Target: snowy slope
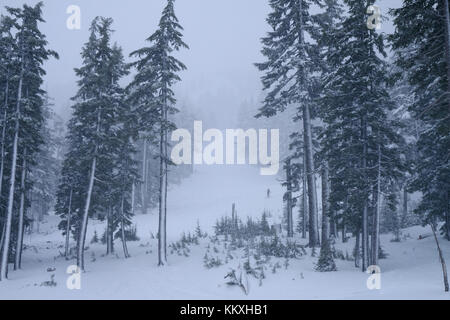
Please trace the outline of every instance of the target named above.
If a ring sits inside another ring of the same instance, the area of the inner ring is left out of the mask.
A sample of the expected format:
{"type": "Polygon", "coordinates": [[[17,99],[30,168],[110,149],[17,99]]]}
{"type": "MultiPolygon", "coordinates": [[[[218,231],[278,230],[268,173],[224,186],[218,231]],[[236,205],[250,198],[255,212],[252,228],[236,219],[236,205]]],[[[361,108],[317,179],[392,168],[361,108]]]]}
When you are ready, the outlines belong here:
{"type": "MultiPolygon", "coordinates": [[[[314,264],[317,259],[307,255],[298,260],[290,260],[287,269],[283,268],[275,274],[269,273],[261,286],[255,281],[250,280],[250,293],[246,296],[240,289],[226,286],[224,277],[231,267],[227,265],[212,269],[205,269],[203,262],[206,243],[202,241],[199,246],[193,246],[189,257],[169,255],[169,266],[157,268],[157,241],[151,238],[151,233],[156,234],[157,226],[156,213],[135,216],[140,242],[129,242],[130,259],[123,259],[120,240],[116,241],[117,256],[104,256],[105,248],[99,244],[90,245],[86,253],[86,272],[81,275],[81,290],[69,290],[66,286],[66,268],[75,261],[65,261],[59,254],[63,249],[63,238],[57,229],[58,217],[48,217],[47,222],[42,225],[40,234],[27,235],[25,239],[26,248],[23,259],[23,270],[9,272],[10,281],[0,282],[0,299],[227,299],[449,299],[450,295],[443,292],[442,275],[433,237],[418,240],[419,235],[429,235],[431,231],[425,228],[415,227],[403,231],[403,235],[410,235],[399,243],[390,242],[392,235],[383,235],[381,241],[383,248],[390,256],[381,261],[382,290],[371,291],[366,288],[367,275],[356,269],[351,261],[336,260],[339,272],[319,273],[314,271],[314,264]],[[56,287],[41,286],[42,282],[50,280],[51,274],[55,275],[56,287]],[[56,270],[48,273],[48,267],[56,270]]],[[[194,230],[198,219],[203,229],[210,232],[217,218],[231,212],[231,203],[236,202],[239,216],[260,216],[263,210],[269,210],[276,220],[281,214],[281,205],[282,190],[276,178],[260,176],[256,168],[238,166],[234,167],[197,167],[195,174],[178,186],[172,186],[169,197],[168,243],[178,240],[182,231],[194,230]],[[266,198],[266,189],[271,188],[271,199],[266,198]]],[[[105,230],[102,222],[90,221],[88,239],[92,238],[95,229],[99,235],[105,230]]],[[[352,238],[347,244],[337,243],[336,247],[344,253],[351,253],[354,242],[352,238]]],[[[450,262],[450,243],[442,239],[442,245],[446,259],[450,262]]]]}

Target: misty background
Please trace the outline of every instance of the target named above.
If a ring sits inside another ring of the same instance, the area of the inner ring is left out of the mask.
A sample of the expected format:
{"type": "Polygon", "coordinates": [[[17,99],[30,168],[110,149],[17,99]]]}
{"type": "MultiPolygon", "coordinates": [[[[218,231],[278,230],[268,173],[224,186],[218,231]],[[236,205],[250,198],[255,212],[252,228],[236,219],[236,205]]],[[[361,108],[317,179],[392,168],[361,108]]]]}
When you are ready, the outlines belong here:
{"type": "MultiPolygon", "coordinates": [[[[259,104],[262,98],[259,72],[253,64],[262,61],[260,38],[269,30],[266,20],[269,10],[268,1],[254,0],[177,0],[175,11],[184,29],[184,39],[191,49],[177,52],[177,56],[189,69],[181,74],[182,81],[176,84],[175,90],[178,101],[177,105],[178,109],[189,108],[209,126],[222,129],[236,127],[239,110],[243,103],[259,104]]],[[[60,60],[52,59],[46,62],[45,68],[47,72],[44,88],[53,100],[55,112],[66,121],[71,117],[71,98],[77,92],[76,77],[73,69],[81,66],[80,50],[83,45],[88,40],[90,23],[97,16],[110,17],[114,19],[113,29],[115,30],[113,38],[122,48],[126,61],[130,62],[129,53],[146,45],[145,40],[156,29],[165,0],[44,0],[43,14],[46,21],[40,28],[47,37],[49,47],[59,53],[60,60]],[[69,16],[66,12],[69,5],[78,5],[81,10],[81,30],[69,30],[65,25],[69,16]]],[[[401,0],[382,0],[377,3],[386,19],[389,8],[401,5],[401,0]]],[[[24,3],[35,5],[38,1],[1,0],[1,6],[18,6],[24,3]]],[[[380,32],[390,33],[394,30],[390,21],[384,21],[380,32]]],[[[131,75],[124,80],[130,80],[131,75]]]]}

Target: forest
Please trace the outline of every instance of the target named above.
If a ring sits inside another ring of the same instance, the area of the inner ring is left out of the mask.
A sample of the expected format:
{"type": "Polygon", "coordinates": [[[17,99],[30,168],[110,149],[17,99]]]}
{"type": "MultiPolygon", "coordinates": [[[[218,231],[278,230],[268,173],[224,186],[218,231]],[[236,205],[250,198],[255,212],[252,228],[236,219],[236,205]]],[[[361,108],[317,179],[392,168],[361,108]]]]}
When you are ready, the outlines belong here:
{"type": "MultiPolygon", "coordinates": [[[[220,185],[227,210],[210,202],[207,194],[171,196],[173,188],[180,187],[199,176],[195,166],[210,166],[204,155],[199,163],[180,164],[170,155],[180,136],[172,136],[177,129],[191,130],[195,122],[203,120],[201,113],[184,108],[175,89],[189,67],[180,60],[179,53],[190,51],[184,39],[183,18],[176,15],[176,0],[166,0],[156,30],[149,27],[145,45],[127,53],[114,39],[114,17],[97,16],[89,23],[89,35],[80,51],[82,64],[75,69],[77,91],[71,95],[69,121],[54,111],[55,105],[45,86],[46,62],[61,58],[66,52],[56,52],[42,30],[46,6],[44,2],[3,8],[0,25],[0,288],[15,281],[15,275],[43,258],[48,274],[56,271],[52,264],[77,265],[75,271],[83,276],[97,260],[116,257],[134,264],[135,250],[156,258],[145,262],[167,272],[183,258],[199,260],[204,271],[221,268],[219,281],[247,296],[272,275],[282,273],[307,259],[307,268],[315,273],[347,274],[348,270],[370,273],[397,254],[428,239],[442,291],[449,291],[446,262],[450,257],[450,19],[449,0],[403,0],[400,7],[384,12],[394,26],[393,33],[386,33],[375,26],[382,22],[372,0],[268,0],[267,32],[260,40],[261,61],[253,61],[261,82],[260,100],[243,103],[236,124],[245,129],[280,129],[280,151],[260,144],[244,151],[249,160],[264,152],[267,161],[263,164],[279,168],[278,175],[266,185],[254,182],[261,187],[260,199],[253,198],[250,188],[239,193],[239,201],[232,191],[251,177],[248,170],[229,185],[220,177],[203,179],[220,185]],[[204,204],[215,223],[210,225],[188,207],[189,200],[200,207],[204,204]],[[39,247],[54,241],[54,251],[46,258],[39,257],[39,247]],[[176,239],[167,231],[172,224],[182,239],[176,239]],[[184,217],[170,216],[175,205],[184,217]],[[404,245],[394,254],[385,247],[404,245]],[[29,240],[40,234],[43,238],[42,244],[29,240]],[[54,222],[56,230],[49,236],[49,221],[54,222]],[[144,229],[151,223],[154,232],[144,229]],[[187,229],[194,222],[196,229],[187,229]]],[[[230,170],[260,166],[255,162],[234,162],[234,151],[230,170]]],[[[57,286],[52,273],[51,280],[42,282],[45,287],[57,286]]],[[[211,139],[200,134],[200,144],[211,139]]],[[[305,275],[296,269],[297,278],[305,275]]]]}

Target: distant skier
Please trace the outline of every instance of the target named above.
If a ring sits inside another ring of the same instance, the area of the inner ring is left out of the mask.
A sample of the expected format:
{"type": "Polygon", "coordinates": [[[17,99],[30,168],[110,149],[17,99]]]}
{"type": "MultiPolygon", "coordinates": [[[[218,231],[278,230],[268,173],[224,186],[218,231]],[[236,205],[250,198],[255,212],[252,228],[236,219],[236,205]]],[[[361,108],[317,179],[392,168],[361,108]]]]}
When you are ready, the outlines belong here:
{"type": "Polygon", "coordinates": [[[267,198],[270,198],[270,191],[271,193],[270,189],[267,189],[267,198]]]}

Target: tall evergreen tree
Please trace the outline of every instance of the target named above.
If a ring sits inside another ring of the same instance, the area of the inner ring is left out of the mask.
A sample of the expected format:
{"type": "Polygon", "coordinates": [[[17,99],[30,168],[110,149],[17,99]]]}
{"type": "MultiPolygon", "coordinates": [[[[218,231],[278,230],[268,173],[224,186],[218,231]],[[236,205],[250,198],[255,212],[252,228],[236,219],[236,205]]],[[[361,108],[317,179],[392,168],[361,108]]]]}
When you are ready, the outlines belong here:
{"type": "Polygon", "coordinates": [[[450,28],[448,0],[420,0],[416,1],[404,0],[402,7],[391,11],[397,31],[391,37],[395,52],[396,64],[407,79],[413,90],[415,99],[409,104],[409,110],[415,119],[421,123],[421,128],[418,133],[417,152],[417,159],[411,189],[413,191],[420,191],[423,196],[417,211],[423,214],[426,222],[437,220],[444,221],[442,232],[450,241],[450,160],[449,155],[450,143],[450,28]]]}
{"type": "Polygon", "coordinates": [[[88,219],[96,212],[104,213],[112,209],[111,197],[112,191],[112,172],[115,170],[113,160],[118,148],[114,148],[118,133],[123,125],[120,121],[120,113],[124,100],[124,91],[119,84],[119,80],[128,72],[120,49],[115,45],[111,45],[111,26],[113,21],[109,18],[98,17],[93,20],[90,29],[91,34],[89,40],[82,49],[83,67],[75,69],[76,74],[80,79],[78,83],[79,89],[74,98],[73,115],[69,123],[69,131],[68,135],[69,149],[64,162],[61,181],[58,193],[57,212],[67,218],[63,224],[66,233],[71,229],[69,217],[76,213],[76,218],[70,220],[76,222],[75,233],[77,241],[77,265],[84,271],[84,249],[88,219]]]}
{"type": "Polygon", "coordinates": [[[374,3],[374,1],[345,0],[349,12],[339,27],[331,31],[336,44],[327,54],[327,60],[332,67],[332,72],[324,78],[324,91],[321,99],[322,117],[326,125],[322,135],[327,138],[322,140],[323,147],[329,163],[331,180],[331,196],[332,210],[341,210],[356,234],[362,233],[362,268],[364,272],[369,264],[377,264],[378,258],[380,201],[383,189],[389,180],[399,179],[402,169],[398,149],[401,139],[394,128],[399,124],[389,115],[394,106],[387,90],[388,81],[386,63],[381,57],[385,56],[383,35],[367,28],[367,19],[366,8],[374,3]],[[371,232],[368,227],[372,225],[372,246],[368,246],[371,232]],[[371,224],[368,218],[372,218],[371,224]]]}
{"type": "Polygon", "coordinates": [[[49,214],[52,210],[55,204],[55,197],[59,176],[61,169],[61,159],[57,151],[63,147],[62,142],[60,139],[61,132],[57,133],[53,127],[52,123],[57,117],[55,113],[50,109],[54,106],[46,96],[44,102],[44,118],[45,122],[41,129],[41,136],[45,142],[41,147],[39,151],[35,156],[35,165],[33,166],[29,175],[29,180],[33,185],[30,195],[30,209],[32,222],[37,224],[42,220],[44,216],[49,214]]]}
{"type": "Polygon", "coordinates": [[[176,127],[168,116],[178,111],[174,106],[176,102],[172,88],[175,83],[181,80],[177,73],[186,69],[185,65],[174,57],[172,53],[182,48],[189,48],[182,40],[182,28],[175,14],[174,7],[174,0],[168,0],[163,12],[157,29],[147,40],[152,46],[142,48],[130,54],[139,58],[134,64],[139,72],[130,86],[139,109],[143,109],[143,125],[147,125],[159,134],[159,152],[158,156],[160,161],[159,184],[159,214],[158,249],[158,265],[164,265],[167,261],[166,247],[167,184],[168,174],[168,166],[171,162],[168,153],[168,133],[176,127]]]}
{"type": "MultiPolygon", "coordinates": [[[[15,45],[15,40],[13,35],[15,26],[17,26],[17,18],[8,16],[1,16],[0,19],[0,82],[0,105],[2,118],[1,121],[1,129],[0,164],[0,196],[3,196],[4,187],[3,186],[6,164],[6,149],[8,145],[8,133],[7,129],[9,122],[9,114],[11,111],[9,107],[12,84],[11,77],[14,66],[12,51],[15,45]]],[[[6,215],[0,215],[1,236],[0,241],[0,256],[3,246],[6,229],[6,215]]]]}
{"type": "MultiPolygon", "coordinates": [[[[312,38],[317,42],[318,58],[316,61],[320,68],[320,75],[321,83],[326,83],[327,79],[336,71],[335,65],[331,62],[329,58],[332,52],[336,52],[339,47],[337,41],[328,30],[335,30],[341,27],[343,10],[341,5],[335,0],[324,0],[325,10],[312,18],[316,28],[313,29],[312,38]]],[[[325,149],[317,154],[321,168],[322,210],[322,231],[320,255],[316,270],[324,272],[337,270],[333,259],[333,255],[330,240],[330,234],[336,235],[336,216],[330,202],[330,181],[329,156],[325,149]]],[[[320,127],[318,136],[319,140],[328,140],[325,133],[327,124],[323,122],[320,127]]],[[[320,99],[324,92],[323,85],[318,88],[317,104],[320,106],[320,99]]],[[[320,119],[325,117],[319,107],[318,114],[320,119]]]]}
{"type": "Polygon", "coordinates": [[[286,108],[293,105],[298,108],[299,118],[303,120],[303,131],[305,159],[308,189],[309,219],[309,246],[314,247],[319,244],[317,197],[315,174],[313,141],[311,119],[311,110],[313,106],[313,101],[316,93],[317,81],[315,74],[317,70],[315,45],[306,41],[307,35],[312,33],[313,24],[309,12],[310,5],[315,1],[303,0],[270,0],[270,6],[272,11],[266,19],[272,30],[262,40],[263,47],[262,52],[266,59],[266,62],[256,64],[259,70],[264,72],[262,79],[264,89],[267,93],[264,103],[257,116],[271,117],[279,112],[283,112],[286,108]]]}
{"type": "Polygon", "coordinates": [[[47,49],[47,41],[45,35],[40,32],[39,23],[45,22],[42,17],[42,1],[34,6],[25,5],[21,8],[6,8],[11,19],[6,19],[15,30],[13,34],[14,42],[8,41],[8,47],[9,57],[8,72],[10,76],[15,75],[8,81],[8,87],[5,91],[5,102],[4,107],[10,110],[3,113],[10,115],[9,119],[3,124],[6,128],[7,135],[11,137],[8,156],[9,164],[7,170],[9,174],[8,193],[6,208],[6,217],[4,221],[4,238],[2,252],[0,272],[0,279],[6,279],[10,252],[14,238],[16,242],[15,251],[15,268],[19,268],[22,249],[23,230],[25,222],[25,210],[29,203],[25,197],[31,185],[26,182],[27,174],[34,163],[34,156],[43,142],[41,134],[41,129],[44,123],[43,110],[45,92],[41,88],[45,72],[41,65],[52,56],[58,57],[55,52],[47,49]],[[13,218],[13,214],[15,207],[18,212],[15,237],[10,236],[13,218]]]}
{"type": "Polygon", "coordinates": [[[436,243],[442,267],[445,291],[449,291],[446,263],[439,244],[436,230],[438,221],[444,221],[442,232],[446,238],[450,241],[450,159],[449,155],[450,145],[450,10],[448,0],[420,0],[416,1],[404,0],[402,7],[391,11],[396,29],[391,38],[396,57],[396,63],[409,82],[414,93],[414,99],[409,108],[415,119],[421,123],[421,129],[418,133],[415,172],[411,186],[411,191],[419,191],[423,194],[421,201],[416,211],[421,214],[425,223],[430,224],[436,243]]]}
{"type": "Polygon", "coordinates": [[[3,181],[5,165],[5,149],[7,142],[7,137],[8,109],[12,85],[11,77],[14,66],[13,55],[12,51],[15,45],[15,40],[13,34],[13,30],[17,23],[17,18],[6,16],[2,16],[0,22],[0,66],[1,70],[0,77],[0,86],[1,90],[0,94],[1,98],[0,103],[2,117],[1,124],[2,125],[0,158],[0,196],[2,193],[3,181]]]}

